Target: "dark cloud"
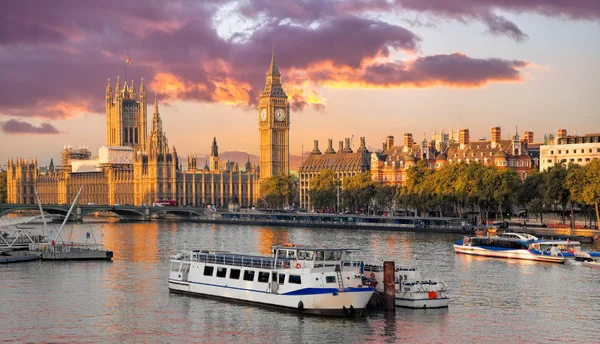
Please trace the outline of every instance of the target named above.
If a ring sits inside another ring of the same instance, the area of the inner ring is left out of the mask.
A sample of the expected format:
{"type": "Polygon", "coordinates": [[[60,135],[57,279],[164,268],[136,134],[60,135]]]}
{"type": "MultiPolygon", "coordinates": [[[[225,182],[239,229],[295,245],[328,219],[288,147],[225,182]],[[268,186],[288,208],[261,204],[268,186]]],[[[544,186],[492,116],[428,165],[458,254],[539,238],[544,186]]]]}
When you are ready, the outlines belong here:
{"type": "Polygon", "coordinates": [[[465,22],[472,20],[479,20],[488,26],[488,32],[497,35],[502,34],[521,42],[528,37],[516,25],[505,18],[494,12],[498,10],[515,13],[529,12],[547,16],[583,20],[600,21],[600,1],[596,0],[303,0],[284,0],[273,2],[262,0],[249,0],[242,5],[242,13],[248,16],[255,17],[260,14],[264,14],[273,21],[281,21],[287,19],[292,19],[304,22],[326,19],[335,15],[352,13],[357,14],[369,12],[388,12],[395,11],[400,14],[407,9],[422,14],[465,22]]]}
{"type": "Polygon", "coordinates": [[[27,122],[13,119],[6,122],[0,122],[0,126],[5,134],[32,134],[36,135],[41,134],[60,134],[60,131],[55,128],[55,127],[48,123],[42,123],[41,126],[37,127],[27,122]]]}
{"type": "MultiPolygon", "coordinates": [[[[491,35],[504,34],[522,41],[526,36],[518,27],[506,19],[493,13],[495,8],[511,11],[529,10],[538,13],[583,19],[594,19],[600,17],[593,1],[579,2],[581,9],[567,2],[532,0],[533,5],[516,0],[500,1],[451,0],[345,1],[289,1],[246,0],[237,6],[239,11],[249,18],[263,18],[245,34],[233,32],[231,38],[224,38],[217,33],[215,18],[224,1],[192,2],[176,1],[110,0],[93,2],[72,0],[46,1],[2,1],[0,8],[0,114],[25,117],[65,118],[83,113],[104,113],[105,104],[102,97],[109,76],[114,87],[117,74],[124,80],[124,50],[134,62],[127,67],[128,80],[135,79],[136,89],[142,76],[150,93],[156,91],[163,101],[176,100],[191,100],[203,102],[223,102],[238,106],[253,107],[263,86],[273,43],[285,86],[294,109],[300,110],[308,106],[321,109],[325,106],[306,84],[316,80],[336,81],[337,88],[347,84],[359,85],[358,76],[364,77],[363,83],[386,85],[386,76],[376,74],[376,68],[391,68],[392,76],[410,79],[413,85],[462,85],[466,75],[471,75],[482,84],[496,80],[520,80],[518,66],[509,66],[503,78],[489,78],[495,65],[488,60],[469,59],[459,76],[441,68],[454,68],[461,59],[448,54],[440,69],[426,73],[415,68],[421,60],[432,61],[442,58],[434,56],[403,62],[391,61],[390,49],[408,51],[418,55],[420,39],[415,33],[401,26],[362,16],[366,12],[405,9],[466,21],[473,18],[487,23],[491,35]],[[385,81],[377,84],[378,77],[385,81]]],[[[397,84],[389,81],[390,88],[397,84]]]]}

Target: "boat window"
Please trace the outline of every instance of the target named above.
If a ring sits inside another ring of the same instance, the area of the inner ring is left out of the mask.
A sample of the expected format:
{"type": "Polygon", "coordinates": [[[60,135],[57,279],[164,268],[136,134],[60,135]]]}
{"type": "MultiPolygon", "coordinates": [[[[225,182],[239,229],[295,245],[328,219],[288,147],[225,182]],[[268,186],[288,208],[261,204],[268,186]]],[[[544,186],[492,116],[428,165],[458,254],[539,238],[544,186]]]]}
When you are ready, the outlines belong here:
{"type": "Polygon", "coordinates": [[[289,257],[294,258],[295,256],[295,251],[288,251],[288,258],[291,258],[289,257]]]}
{"type": "Polygon", "coordinates": [[[212,266],[205,266],[204,271],[204,276],[211,276],[213,275],[214,267],[212,266]]]}
{"type": "Polygon", "coordinates": [[[173,262],[171,266],[171,271],[175,272],[179,271],[181,264],[181,262],[173,262]]]}
{"type": "Polygon", "coordinates": [[[334,260],[334,252],[332,251],[325,251],[325,260],[334,260]]]}
{"type": "Polygon", "coordinates": [[[269,272],[259,272],[258,275],[258,282],[264,283],[268,283],[269,281],[269,272]]]}
{"type": "Polygon", "coordinates": [[[279,284],[282,285],[285,283],[285,274],[279,274],[279,284]]]}
{"type": "Polygon", "coordinates": [[[230,279],[234,279],[239,280],[240,276],[240,270],[238,269],[230,269],[230,279]]]}
{"type": "Polygon", "coordinates": [[[244,273],[243,279],[247,281],[253,281],[254,279],[255,271],[249,270],[245,270],[244,273]]]}
{"type": "Polygon", "coordinates": [[[306,251],[306,260],[312,260],[313,258],[313,251],[306,251]]]}
{"type": "Polygon", "coordinates": [[[334,276],[326,276],[326,283],[336,283],[336,277],[334,276]]]}
{"type": "Polygon", "coordinates": [[[297,284],[301,284],[301,276],[299,275],[289,275],[289,279],[288,282],[290,283],[297,284]]]}
{"type": "Polygon", "coordinates": [[[343,251],[334,251],[334,260],[341,260],[342,252],[343,251]]]}
{"type": "Polygon", "coordinates": [[[227,270],[228,269],[223,267],[219,267],[217,268],[216,277],[225,278],[226,276],[227,270]]]}
{"type": "Polygon", "coordinates": [[[316,251],[315,254],[315,260],[319,261],[320,260],[324,260],[324,251],[316,251]]]}
{"type": "Polygon", "coordinates": [[[286,251],[281,249],[279,250],[278,251],[277,256],[280,257],[281,257],[285,258],[286,256],[286,251]]]}
{"type": "Polygon", "coordinates": [[[306,252],[304,251],[298,251],[298,259],[300,260],[304,260],[305,258],[306,252]]]}

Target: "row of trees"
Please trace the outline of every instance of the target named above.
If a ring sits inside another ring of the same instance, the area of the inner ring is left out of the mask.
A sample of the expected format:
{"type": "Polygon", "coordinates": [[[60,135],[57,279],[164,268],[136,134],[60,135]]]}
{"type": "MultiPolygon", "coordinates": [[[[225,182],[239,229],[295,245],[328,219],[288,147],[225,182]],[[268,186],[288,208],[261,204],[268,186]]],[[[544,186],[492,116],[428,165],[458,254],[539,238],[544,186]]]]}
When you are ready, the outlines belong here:
{"type": "MultiPolygon", "coordinates": [[[[595,160],[584,166],[571,164],[567,167],[561,163],[543,172],[532,171],[523,182],[511,168],[502,169],[478,163],[460,163],[444,165],[440,170],[432,170],[422,160],[407,171],[406,186],[389,186],[373,181],[368,171],[345,179],[340,183],[333,171],[325,170],[311,180],[310,199],[315,210],[330,212],[352,212],[373,213],[396,212],[400,209],[417,211],[422,214],[453,215],[465,218],[465,210],[478,215],[478,221],[485,222],[493,215],[502,219],[505,213],[518,206],[530,214],[539,215],[542,221],[544,212],[560,212],[564,224],[569,211],[573,222],[575,209],[587,212],[595,212],[597,221],[600,222],[599,204],[600,200],[600,160],[595,160]]],[[[261,194],[266,205],[275,208],[290,204],[297,199],[298,183],[296,178],[289,176],[278,176],[267,179],[261,186],[261,194]]]]}

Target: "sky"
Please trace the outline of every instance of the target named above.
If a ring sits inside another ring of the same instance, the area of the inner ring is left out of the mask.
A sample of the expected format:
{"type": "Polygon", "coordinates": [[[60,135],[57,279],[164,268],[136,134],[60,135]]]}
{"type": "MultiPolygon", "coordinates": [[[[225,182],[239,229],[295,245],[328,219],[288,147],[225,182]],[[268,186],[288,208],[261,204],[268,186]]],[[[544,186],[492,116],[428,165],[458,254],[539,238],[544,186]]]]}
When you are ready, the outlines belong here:
{"type": "Polygon", "coordinates": [[[0,168],[9,157],[37,157],[41,167],[58,158],[64,145],[88,147],[95,155],[105,141],[105,94],[108,81],[114,89],[117,77],[125,81],[125,53],[133,63],[127,65],[127,78],[138,90],[142,77],[149,94],[157,93],[165,134],[181,156],[208,153],[213,137],[217,137],[220,151],[259,153],[258,113],[256,106],[273,50],[291,106],[290,153],[295,155],[312,150],[313,140],[319,139],[322,151],[329,137],[335,142],[354,136],[353,145],[358,147],[358,137],[366,137],[367,146],[378,150],[388,134],[400,141],[404,133],[412,133],[416,141],[431,138],[433,130],[469,128],[472,139],[490,137],[490,127],[502,126],[502,137],[533,130],[536,141],[560,128],[579,134],[600,132],[600,0],[297,0],[193,1],[114,0],[96,1],[58,0],[53,2],[5,0],[0,6],[0,168]]]}

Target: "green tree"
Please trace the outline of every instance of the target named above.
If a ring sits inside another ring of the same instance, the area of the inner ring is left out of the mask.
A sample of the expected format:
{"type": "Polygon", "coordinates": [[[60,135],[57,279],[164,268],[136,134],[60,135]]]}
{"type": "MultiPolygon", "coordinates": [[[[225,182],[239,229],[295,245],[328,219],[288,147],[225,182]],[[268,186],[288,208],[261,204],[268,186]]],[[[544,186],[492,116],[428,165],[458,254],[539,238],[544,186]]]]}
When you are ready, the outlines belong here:
{"type": "Polygon", "coordinates": [[[586,177],[585,168],[580,165],[574,164],[570,164],[567,170],[567,175],[565,181],[565,186],[569,192],[569,199],[571,214],[571,228],[575,228],[574,212],[574,208],[575,204],[582,205],[586,203],[583,194],[583,190],[586,184],[586,177]]]}
{"type": "Polygon", "coordinates": [[[521,181],[516,171],[509,169],[498,170],[494,168],[496,170],[494,187],[492,191],[493,200],[499,205],[499,210],[501,214],[501,220],[504,221],[503,210],[503,205],[511,205],[517,202],[518,195],[521,188],[521,181]]]}
{"type": "Polygon", "coordinates": [[[342,185],[343,190],[342,194],[344,207],[352,211],[360,211],[361,209],[368,213],[368,211],[371,200],[374,196],[378,183],[372,180],[370,172],[366,172],[360,173],[350,177],[344,178],[342,185]]]}
{"type": "Polygon", "coordinates": [[[375,207],[375,211],[379,213],[385,212],[386,208],[391,211],[393,206],[394,198],[397,191],[397,187],[390,185],[377,185],[375,189],[375,194],[373,198],[373,203],[375,207]]]}
{"type": "Polygon", "coordinates": [[[406,173],[407,175],[406,188],[407,200],[407,204],[415,209],[419,209],[423,212],[427,209],[427,205],[430,200],[428,192],[430,189],[426,187],[426,181],[429,175],[435,173],[429,167],[425,161],[421,160],[414,166],[409,168],[406,173]]]}
{"type": "Polygon", "coordinates": [[[584,169],[585,179],[585,184],[582,190],[583,194],[583,200],[586,204],[591,205],[595,208],[596,214],[597,225],[600,229],[600,215],[599,211],[600,195],[600,160],[594,160],[586,165],[584,169]]]}
{"type": "Polygon", "coordinates": [[[260,186],[261,193],[263,200],[268,207],[273,208],[279,208],[284,207],[290,204],[290,202],[294,200],[298,192],[298,187],[296,179],[289,175],[280,174],[265,179],[260,186]]]}
{"type": "Polygon", "coordinates": [[[315,210],[323,210],[332,209],[335,207],[337,198],[337,180],[335,174],[332,170],[324,170],[310,180],[310,189],[308,193],[310,198],[310,202],[315,210]]]}
{"type": "Polygon", "coordinates": [[[563,164],[558,164],[549,168],[544,174],[544,182],[542,188],[542,197],[545,205],[561,206],[561,211],[562,223],[565,224],[565,217],[564,213],[570,198],[570,194],[565,184],[567,175],[567,170],[563,164]]]}
{"type": "Polygon", "coordinates": [[[6,171],[2,171],[1,173],[0,171],[0,203],[6,203],[7,201],[7,173],[6,171]]]}
{"type": "Polygon", "coordinates": [[[539,214],[541,223],[543,223],[543,203],[541,191],[544,181],[545,176],[541,173],[534,169],[523,182],[521,190],[519,197],[519,203],[527,209],[528,213],[533,214],[539,214]]]}

